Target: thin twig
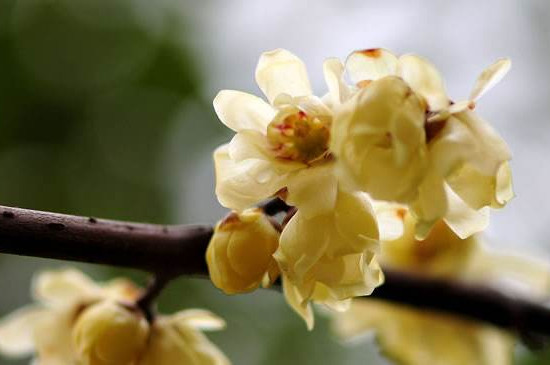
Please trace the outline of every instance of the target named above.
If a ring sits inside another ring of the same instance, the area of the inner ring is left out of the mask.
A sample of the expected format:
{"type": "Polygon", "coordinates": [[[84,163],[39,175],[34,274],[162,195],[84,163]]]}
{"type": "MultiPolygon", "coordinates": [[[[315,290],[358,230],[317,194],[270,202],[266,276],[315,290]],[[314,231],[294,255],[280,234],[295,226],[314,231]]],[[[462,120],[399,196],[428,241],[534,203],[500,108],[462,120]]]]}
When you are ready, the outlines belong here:
{"type": "MultiPolygon", "coordinates": [[[[165,275],[170,278],[183,275],[207,277],[208,272],[204,257],[213,230],[210,226],[188,225],[169,226],[123,222],[65,215],[0,206],[0,253],[49,258],[110,265],[144,270],[157,275],[165,275]]],[[[419,276],[385,269],[386,283],[377,289],[371,297],[418,308],[440,311],[480,321],[512,331],[525,337],[550,336],[550,310],[541,304],[524,299],[510,296],[498,290],[476,285],[419,276]]],[[[149,295],[154,298],[163,286],[155,284],[149,295]]],[[[146,304],[150,299],[144,298],[146,304]]]]}

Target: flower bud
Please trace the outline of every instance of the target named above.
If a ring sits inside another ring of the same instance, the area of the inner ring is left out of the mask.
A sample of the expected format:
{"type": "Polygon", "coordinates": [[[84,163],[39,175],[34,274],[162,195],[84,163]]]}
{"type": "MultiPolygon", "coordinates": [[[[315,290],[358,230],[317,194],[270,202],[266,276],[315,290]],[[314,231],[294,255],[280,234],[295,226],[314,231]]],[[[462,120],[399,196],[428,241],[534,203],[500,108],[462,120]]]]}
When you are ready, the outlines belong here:
{"type": "Polygon", "coordinates": [[[427,151],[424,127],[425,117],[425,104],[400,77],[389,76],[369,83],[352,98],[343,104],[338,111],[333,124],[331,138],[331,149],[337,158],[337,171],[343,177],[342,181],[353,188],[367,192],[375,199],[406,203],[415,198],[418,186],[427,167],[427,151]]]}
{"type": "Polygon", "coordinates": [[[125,307],[119,303],[106,300],[90,306],[79,316],[72,331],[73,342],[77,353],[82,364],[89,365],[128,365],[134,362],[145,346],[149,330],[149,324],[141,313],[125,307]]]}
{"type": "Polygon", "coordinates": [[[247,292],[256,289],[266,276],[270,281],[277,275],[278,269],[272,255],[278,247],[279,233],[267,216],[258,209],[250,209],[240,213],[232,212],[224,219],[218,223],[207,250],[206,257],[211,279],[213,284],[228,294],[247,292]]]}

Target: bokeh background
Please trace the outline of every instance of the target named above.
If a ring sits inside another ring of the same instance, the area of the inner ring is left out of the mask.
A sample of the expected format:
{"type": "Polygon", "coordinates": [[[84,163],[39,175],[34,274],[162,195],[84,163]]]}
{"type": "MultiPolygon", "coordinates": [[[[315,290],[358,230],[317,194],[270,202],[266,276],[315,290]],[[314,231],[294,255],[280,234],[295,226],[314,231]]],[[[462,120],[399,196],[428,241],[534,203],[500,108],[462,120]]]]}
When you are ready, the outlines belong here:
{"type": "MultiPolygon", "coordinates": [[[[216,119],[210,103],[218,90],[227,88],[259,93],[253,78],[256,61],[261,52],[280,47],[293,51],[307,63],[315,90],[323,95],[322,62],[328,56],[344,57],[354,49],[384,46],[399,53],[416,52],[431,59],[446,77],[449,94],[456,99],[466,97],[479,72],[502,55],[513,58],[512,73],[479,104],[478,111],[500,131],[514,151],[513,167],[517,197],[504,211],[494,213],[488,236],[493,245],[550,261],[550,201],[548,194],[550,139],[550,3],[546,0],[431,1],[405,0],[388,2],[357,0],[276,1],[106,0],[0,0],[0,204],[97,217],[163,223],[214,223],[224,212],[214,197],[211,151],[231,135],[216,119]]],[[[180,279],[163,294],[160,307],[167,312],[187,307],[208,307],[228,320],[228,330],[210,336],[236,364],[387,364],[373,342],[346,348],[332,337],[325,319],[319,318],[314,332],[309,334],[301,320],[292,313],[278,293],[262,292],[235,297],[224,296],[205,281],[180,279]]],[[[63,262],[0,255],[0,316],[28,302],[31,275],[39,269],[68,266],[63,262]]],[[[141,283],[146,279],[140,273],[90,265],[78,265],[99,280],[120,274],[130,275],[141,283]]],[[[517,352],[517,364],[549,364],[549,354],[533,354],[520,347],[517,352]]],[[[0,359],[0,365],[23,364],[29,362],[0,359]]]]}

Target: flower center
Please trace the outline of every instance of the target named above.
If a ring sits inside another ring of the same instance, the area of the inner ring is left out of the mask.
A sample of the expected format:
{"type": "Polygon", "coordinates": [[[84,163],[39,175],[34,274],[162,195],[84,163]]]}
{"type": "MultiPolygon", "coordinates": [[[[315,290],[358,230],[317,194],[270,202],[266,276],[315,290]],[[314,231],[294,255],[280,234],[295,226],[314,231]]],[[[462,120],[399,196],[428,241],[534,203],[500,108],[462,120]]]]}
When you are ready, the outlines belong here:
{"type": "Polygon", "coordinates": [[[267,138],[272,147],[274,152],[278,158],[306,163],[310,163],[320,158],[324,157],[328,150],[328,146],[330,134],[330,118],[326,116],[311,116],[300,110],[291,114],[285,113],[277,117],[268,125],[267,132],[267,138]]]}

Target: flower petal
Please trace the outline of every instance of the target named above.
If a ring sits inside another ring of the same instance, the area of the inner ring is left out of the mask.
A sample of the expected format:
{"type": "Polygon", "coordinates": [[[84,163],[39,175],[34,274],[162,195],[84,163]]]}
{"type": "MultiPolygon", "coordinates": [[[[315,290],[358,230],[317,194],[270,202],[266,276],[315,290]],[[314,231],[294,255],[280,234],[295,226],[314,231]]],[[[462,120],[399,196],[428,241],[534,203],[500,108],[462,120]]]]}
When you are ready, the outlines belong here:
{"type": "Polygon", "coordinates": [[[346,60],[345,65],[348,73],[352,82],[356,84],[362,81],[371,80],[376,80],[383,77],[397,74],[398,60],[396,56],[388,50],[381,48],[376,48],[374,49],[369,49],[356,51],[350,54],[346,60]]]}
{"type": "Polygon", "coordinates": [[[35,348],[34,343],[34,329],[38,320],[47,313],[47,309],[32,306],[28,306],[18,310],[2,320],[0,323],[0,353],[10,356],[24,356],[33,352],[35,348]]]}
{"type": "Polygon", "coordinates": [[[476,101],[480,99],[483,95],[501,81],[504,77],[509,71],[511,67],[511,62],[508,58],[503,58],[498,60],[490,66],[483,71],[478,78],[470,95],[470,100],[476,101]]]}
{"type": "Polygon", "coordinates": [[[243,92],[231,90],[223,90],[218,93],[213,102],[215,111],[219,119],[229,128],[237,132],[244,130],[254,130],[264,134],[266,133],[267,126],[274,117],[277,112],[268,103],[256,96],[243,92]]]}
{"type": "Polygon", "coordinates": [[[404,55],[399,58],[399,72],[401,76],[409,85],[413,90],[423,96],[426,100],[429,106],[429,111],[437,111],[449,107],[449,101],[446,92],[443,80],[438,70],[428,61],[416,55],[404,55]]]}
{"type": "Polygon", "coordinates": [[[393,241],[403,236],[404,230],[404,218],[407,213],[407,209],[405,205],[380,201],[373,201],[372,203],[378,225],[379,232],[381,241],[393,241]]]}
{"type": "Polygon", "coordinates": [[[440,175],[432,171],[429,171],[419,188],[419,192],[418,199],[411,205],[411,209],[418,221],[416,230],[416,237],[419,239],[424,239],[429,233],[431,229],[438,219],[444,216],[447,211],[448,205],[447,195],[444,188],[444,180],[440,175]]]}
{"type": "Polygon", "coordinates": [[[282,279],[283,287],[283,292],[285,296],[287,302],[295,312],[303,318],[306,323],[308,330],[311,331],[314,326],[314,318],[313,311],[310,304],[302,298],[298,289],[287,277],[283,275],[282,279]]]}
{"type": "Polygon", "coordinates": [[[279,94],[285,93],[294,97],[311,95],[312,92],[305,65],[299,58],[287,50],[281,49],[278,49],[261,54],[256,70],[256,82],[271,104],[279,94]]]}
{"type": "Polygon", "coordinates": [[[209,311],[201,309],[188,309],[176,313],[170,316],[169,320],[177,326],[178,325],[182,324],[186,326],[189,326],[206,331],[220,330],[225,328],[226,324],[224,320],[220,317],[216,315],[209,311]]]}
{"type": "Polygon", "coordinates": [[[445,190],[447,194],[448,208],[447,212],[444,218],[445,223],[455,232],[458,237],[465,239],[476,233],[483,231],[489,225],[489,212],[488,208],[476,209],[473,208],[465,202],[445,183],[445,190]]]}
{"type": "Polygon", "coordinates": [[[343,77],[345,70],[344,66],[340,60],[336,58],[328,58],[323,64],[323,69],[325,81],[328,87],[331,98],[333,105],[337,105],[347,100],[351,96],[351,91],[348,85],[344,82],[343,77]]]}
{"type": "Polygon", "coordinates": [[[229,150],[228,145],[223,145],[214,151],[214,158],[216,181],[216,195],[221,205],[230,209],[241,211],[273,195],[286,185],[286,173],[275,170],[276,166],[269,161],[257,159],[248,159],[238,162],[232,160],[229,156],[229,150]]]}
{"type": "Polygon", "coordinates": [[[329,165],[325,166],[310,167],[299,171],[291,177],[287,185],[288,191],[287,203],[297,207],[306,218],[310,218],[316,215],[325,214],[334,209],[338,188],[337,180],[333,172],[333,167],[329,165]]]}
{"type": "Polygon", "coordinates": [[[33,285],[33,293],[38,300],[55,305],[67,305],[87,298],[99,296],[102,289],[87,276],[81,272],[75,269],[67,269],[60,271],[48,271],[40,273],[34,280],[33,285]]]}

